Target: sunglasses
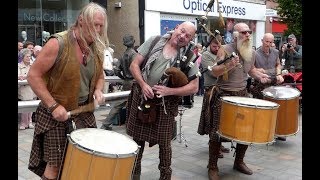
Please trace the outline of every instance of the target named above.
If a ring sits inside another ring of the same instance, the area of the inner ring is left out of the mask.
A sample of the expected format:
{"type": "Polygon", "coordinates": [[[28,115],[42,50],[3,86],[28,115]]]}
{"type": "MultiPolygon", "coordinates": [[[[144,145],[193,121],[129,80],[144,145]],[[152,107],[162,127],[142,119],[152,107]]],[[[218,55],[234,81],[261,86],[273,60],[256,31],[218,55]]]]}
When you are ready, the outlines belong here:
{"type": "Polygon", "coordinates": [[[248,34],[246,33],[252,34],[252,31],[248,30],[250,31],[240,31],[240,33],[242,33],[244,35],[248,34]]]}

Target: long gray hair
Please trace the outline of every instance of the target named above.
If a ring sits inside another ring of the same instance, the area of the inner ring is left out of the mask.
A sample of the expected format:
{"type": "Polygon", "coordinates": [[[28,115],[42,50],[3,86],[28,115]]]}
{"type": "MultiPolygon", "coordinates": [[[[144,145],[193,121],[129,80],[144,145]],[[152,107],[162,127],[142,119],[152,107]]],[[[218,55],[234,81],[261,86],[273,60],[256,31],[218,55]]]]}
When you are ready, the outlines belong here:
{"type": "Polygon", "coordinates": [[[90,3],[83,7],[78,16],[77,21],[71,26],[71,30],[74,26],[79,28],[79,36],[80,40],[83,44],[86,51],[91,51],[89,47],[89,45],[85,40],[83,35],[84,29],[85,28],[86,28],[86,32],[88,32],[90,37],[93,38],[93,42],[91,46],[95,49],[98,53],[103,55],[104,51],[108,46],[109,48],[109,42],[107,34],[107,26],[108,28],[106,9],[98,4],[93,2],[90,2],[90,3]],[[100,33],[95,32],[95,27],[94,23],[93,18],[96,12],[101,12],[104,16],[105,14],[105,22],[100,33]],[[80,18],[82,18],[85,25],[87,26],[81,27],[79,26],[79,22],[80,18]]]}

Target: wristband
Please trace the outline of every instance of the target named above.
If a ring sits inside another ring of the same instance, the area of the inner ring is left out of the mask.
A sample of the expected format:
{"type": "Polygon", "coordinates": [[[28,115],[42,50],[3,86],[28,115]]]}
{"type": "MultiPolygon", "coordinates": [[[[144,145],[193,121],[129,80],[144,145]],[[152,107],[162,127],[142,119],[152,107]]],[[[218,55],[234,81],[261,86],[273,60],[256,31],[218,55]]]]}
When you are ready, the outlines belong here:
{"type": "Polygon", "coordinates": [[[53,105],[48,108],[47,109],[48,113],[50,113],[51,114],[59,105],[56,101],[53,105]]]}

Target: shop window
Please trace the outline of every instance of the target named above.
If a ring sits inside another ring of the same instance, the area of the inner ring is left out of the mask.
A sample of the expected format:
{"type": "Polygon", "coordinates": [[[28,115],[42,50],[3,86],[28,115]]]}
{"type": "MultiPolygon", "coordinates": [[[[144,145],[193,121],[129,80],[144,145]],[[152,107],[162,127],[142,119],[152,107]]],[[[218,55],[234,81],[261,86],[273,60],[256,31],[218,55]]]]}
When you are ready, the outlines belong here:
{"type": "Polygon", "coordinates": [[[24,31],[27,33],[27,40],[33,42],[38,45],[44,45],[45,39],[49,35],[65,30],[72,25],[76,18],[81,8],[84,4],[89,3],[89,0],[31,0],[18,1],[18,40],[21,40],[21,32],[24,31]]]}

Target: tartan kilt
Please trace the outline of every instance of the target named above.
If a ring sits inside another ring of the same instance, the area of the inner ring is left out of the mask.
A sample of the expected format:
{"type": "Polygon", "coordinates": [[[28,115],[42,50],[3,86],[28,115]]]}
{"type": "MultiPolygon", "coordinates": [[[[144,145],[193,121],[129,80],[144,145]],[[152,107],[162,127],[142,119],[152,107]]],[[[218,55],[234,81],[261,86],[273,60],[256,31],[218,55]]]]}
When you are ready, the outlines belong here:
{"type": "Polygon", "coordinates": [[[28,168],[30,170],[39,176],[43,174],[47,163],[52,166],[60,167],[63,161],[63,156],[66,150],[67,144],[67,135],[73,130],[71,124],[72,119],[75,123],[77,129],[84,128],[97,128],[95,118],[93,112],[82,113],[76,116],[71,117],[71,118],[64,122],[60,122],[54,119],[51,114],[47,112],[47,108],[40,102],[40,103],[37,109],[34,113],[33,120],[35,122],[35,126],[33,139],[29,161],[28,168]]]}
{"type": "Polygon", "coordinates": [[[165,106],[161,105],[162,99],[157,99],[158,102],[156,108],[157,113],[155,122],[151,124],[142,123],[140,119],[138,118],[137,114],[139,110],[138,107],[141,103],[142,99],[142,91],[138,84],[134,83],[128,98],[128,105],[126,117],[126,131],[128,135],[133,137],[134,140],[145,141],[149,142],[150,147],[156,144],[163,145],[167,146],[171,144],[172,136],[174,129],[174,124],[175,118],[178,114],[178,104],[182,98],[178,96],[164,96],[165,106]],[[165,114],[164,106],[166,109],[167,114],[165,114]]]}
{"type": "Polygon", "coordinates": [[[221,138],[217,132],[219,128],[220,122],[221,104],[222,104],[221,97],[224,96],[235,96],[248,97],[248,93],[246,88],[242,90],[238,91],[226,91],[221,89],[216,86],[212,92],[212,97],[210,103],[210,108],[212,109],[211,113],[212,119],[212,124],[211,129],[209,135],[210,140],[217,141],[224,141],[224,138],[221,138]]]}
{"type": "Polygon", "coordinates": [[[201,135],[209,134],[212,125],[212,121],[210,111],[210,100],[209,100],[211,92],[213,86],[209,87],[211,88],[206,88],[205,91],[203,98],[202,105],[201,113],[200,115],[200,119],[199,121],[197,133],[201,135]]]}

